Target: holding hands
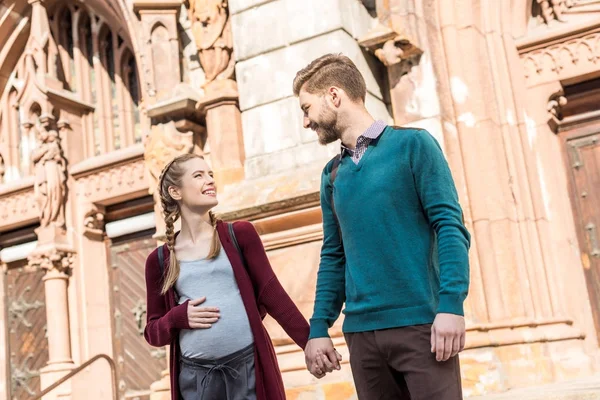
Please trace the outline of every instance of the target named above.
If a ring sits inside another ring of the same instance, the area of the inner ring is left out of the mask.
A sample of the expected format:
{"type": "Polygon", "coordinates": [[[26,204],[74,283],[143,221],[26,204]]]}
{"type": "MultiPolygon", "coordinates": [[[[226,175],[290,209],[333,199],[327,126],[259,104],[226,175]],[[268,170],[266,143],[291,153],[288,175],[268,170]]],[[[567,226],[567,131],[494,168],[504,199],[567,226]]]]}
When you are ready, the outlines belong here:
{"type": "Polygon", "coordinates": [[[336,351],[330,338],[326,337],[327,338],[316,338],[309,340],[305,349],[305,359],[307,368],[312,375],[319,379],[323,378],[328,373],[334,370],[340,370],[340,362],[342,359],[341,355],[336,351]]]}

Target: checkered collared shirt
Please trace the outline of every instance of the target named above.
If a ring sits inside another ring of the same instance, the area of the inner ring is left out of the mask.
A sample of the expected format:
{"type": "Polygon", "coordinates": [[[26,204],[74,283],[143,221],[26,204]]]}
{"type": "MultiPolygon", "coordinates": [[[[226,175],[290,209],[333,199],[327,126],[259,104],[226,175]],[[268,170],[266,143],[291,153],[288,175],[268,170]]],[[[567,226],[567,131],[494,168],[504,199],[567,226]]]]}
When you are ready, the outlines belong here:
{"type": "Polygon", "coordinates": [[[377,139],[381,134],[386,127],[386,123],[380,120],[373,123],[362,135],[358,137],[355,149],[351,149],[341,144],[341,156],[343,157],[346,152],[351,156],[352,160],[355,164],[358,164],[360,160],[365,153],[371,141],[377,139]]]}

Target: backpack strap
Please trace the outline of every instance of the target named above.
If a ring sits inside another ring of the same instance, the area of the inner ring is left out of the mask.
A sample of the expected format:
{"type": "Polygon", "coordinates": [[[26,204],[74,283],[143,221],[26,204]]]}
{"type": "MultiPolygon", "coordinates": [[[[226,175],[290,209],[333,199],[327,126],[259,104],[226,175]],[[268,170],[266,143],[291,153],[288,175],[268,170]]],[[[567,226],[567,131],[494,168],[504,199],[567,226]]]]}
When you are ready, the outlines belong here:
{"type": "Polygon", "coordinates": [[[159,267],[161,272],[161,276],[165,275],[164,274],[165,269],[164,266],[164,246],[166,245],[162,244],[158,249],[158,253],[159,267]]]}
{"type": "Polygon", "coordinates": [[[338,227],[338,231],[340,239],[340,244],[342,238],[340,225],[337,216],[335,209],[334,201],[333,196],[333,188],[335,179],[337,175],[338,169],[341,162],[342,156],[343,155],[339,154],[334,157],[333,162],[332,168],[329,179],[330,183],[330,200],[332,212],[338,227]]]}
{"type": "Polygon", "coordinates": [[[246,267],[246,263],[245,259],[238,242],[234,231],[233,223],[228,223],[228,228],[230,237],[243,263],[245,268],[247,269],[246,267]]]}

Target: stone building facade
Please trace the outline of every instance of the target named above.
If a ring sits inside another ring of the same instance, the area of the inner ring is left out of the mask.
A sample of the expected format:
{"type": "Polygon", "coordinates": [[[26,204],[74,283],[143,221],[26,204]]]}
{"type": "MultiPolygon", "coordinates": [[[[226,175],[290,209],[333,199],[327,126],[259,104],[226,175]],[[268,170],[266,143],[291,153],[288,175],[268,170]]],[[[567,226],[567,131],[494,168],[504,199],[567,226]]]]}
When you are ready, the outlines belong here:
{"type": "MultiPolygon", "coordinates": [[[[590,375],[597,371],[600,318],[600,46],[600,0],[3,0],[0,4],[0,236],[1,294],[0,398],[27,399],[98,354],[106,354],[115,362],[116,388],[124,399],[167,399],[168,387],[166,351],[148,347],[141,336],[145,319],[144,259],[162,238],[164,228],[154,189],[162,166],[176,154],[204,153],[215,171],[220,193],[219,213],[227,220],[246,219],[255,222],[281,281],[307,317],[311,315],[322,234],[318,194],[321,168],[340,148],[318,146],[315,134],[302,128],[302,116],[290,84],[297,70],[324,53],[340,52],[352,58],[367,79],[367,107],[373,115],[391,124],[426,128],[440,141],[451,167],[472,238],[470,294],[466,304],[467,349],[461,357],[465,395],[470,396],[590,375]]],[[[267,318],[290,399],[355,399],[340,321],[330,332],[345,360],[342,370],[317,381],[305,371],[303,354],[272,321],[267,318]]],[[[99,359],[47,395],[47,399],[109,399],[113,384],[110,367],[99,359]]]]}

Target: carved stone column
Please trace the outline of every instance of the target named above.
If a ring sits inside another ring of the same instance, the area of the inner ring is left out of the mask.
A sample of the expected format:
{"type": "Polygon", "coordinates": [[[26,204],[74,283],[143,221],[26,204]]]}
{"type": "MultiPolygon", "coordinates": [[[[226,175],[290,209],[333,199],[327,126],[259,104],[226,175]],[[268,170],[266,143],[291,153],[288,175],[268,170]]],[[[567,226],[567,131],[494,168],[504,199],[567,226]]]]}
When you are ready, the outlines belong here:
{"type": "MultiPolygon", "coordinates": [[[[29,258],[29,266],[44,269],[46,273],[44,278],[47,319],[47,328],[49,359],[47,366],[41,370],[41,388],[47,387],[74,368],[71,351],[71,343],[69,321],[69,314],[67,289],[71,267],[73,262],[73,251],[59,237],[54,236],[55,241],[42,244],[36,248],[29,258]]],[[[56,398],[69,397],[71,390],[71,382],[67,381],[63,385],[52,392],[47,398],[56,398]]],[[[37,235],[44,237],[40,233],[41,227],[37,235]]]]}

